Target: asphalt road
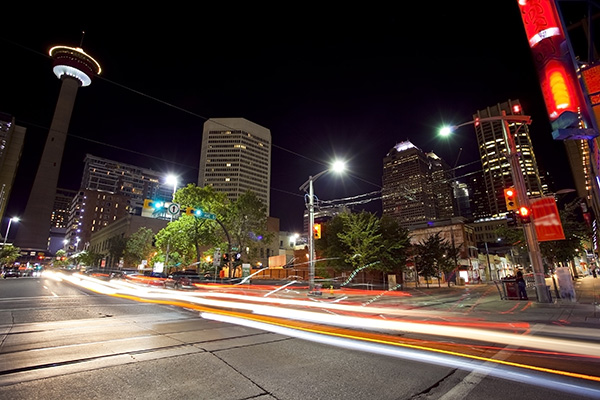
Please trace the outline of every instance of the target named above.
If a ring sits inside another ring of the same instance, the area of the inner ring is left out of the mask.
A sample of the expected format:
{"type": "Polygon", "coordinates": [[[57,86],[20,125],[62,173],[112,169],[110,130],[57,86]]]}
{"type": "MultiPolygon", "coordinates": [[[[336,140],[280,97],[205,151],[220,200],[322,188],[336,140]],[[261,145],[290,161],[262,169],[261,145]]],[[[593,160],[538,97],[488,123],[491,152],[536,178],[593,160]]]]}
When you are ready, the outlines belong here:
{"type": "MultiPolygon", "coordinates": [[[[316,336],[299,338],[290,330],[281,332],[206,319],[183,303],[178,306],[135,301],[127,298],[103,295],[66,283],[40,277],[0,280],[0,399],[7,399],[197,399],[444,399],[579,399],[590,398],[590,394],[564,393],[555,389],[521,382],[530,371],[498,367],[487,362],[469,361],[475,373],[452,358],[444,359],[417,349],[401,350],[385,345],[368,347],[353,340],[332,340],[316,336]]],[[[505,359],[518,347],[509,345],[494,351],[497,359],[505,359]]],[[[542,374],[532,374],[527,381],[547,379],[542,374]]]]}

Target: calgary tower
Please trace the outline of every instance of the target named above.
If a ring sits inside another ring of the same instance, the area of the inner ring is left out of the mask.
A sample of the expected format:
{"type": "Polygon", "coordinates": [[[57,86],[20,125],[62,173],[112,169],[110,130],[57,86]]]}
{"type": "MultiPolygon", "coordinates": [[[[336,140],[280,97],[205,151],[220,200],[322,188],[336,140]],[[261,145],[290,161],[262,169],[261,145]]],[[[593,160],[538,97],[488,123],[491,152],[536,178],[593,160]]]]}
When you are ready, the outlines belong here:
{"type": "Polygon", "coordinates": [[[93,78],[101,72],[101,68],[98,62],[80,48],[76,48],[64,46],[55,46],[50,49],[49,53],[53,60],[53,71],[62,83],[52,122],[34,182],[30,194],[15,240],[15,245],[26,251],[46,252],[48,247],[52,213],[67,134],[78,88],[82,86],[89,86],[93,78]]]}

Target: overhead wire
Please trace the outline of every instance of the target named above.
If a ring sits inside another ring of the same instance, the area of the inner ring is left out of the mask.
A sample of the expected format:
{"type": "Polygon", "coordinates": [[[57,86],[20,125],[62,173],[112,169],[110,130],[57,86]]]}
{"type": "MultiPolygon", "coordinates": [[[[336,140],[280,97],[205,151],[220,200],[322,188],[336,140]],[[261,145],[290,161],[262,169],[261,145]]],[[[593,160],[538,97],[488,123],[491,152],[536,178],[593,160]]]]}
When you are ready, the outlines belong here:
{"type": "MultiPolygon", "coordinates": [[[[115,86],[164,105],[205,121],[211,119],[204,116],[160,99],[107,78],[106,76],[100,75],[97,78],[115,86]]],[[[188,168],[197,170],[199,166],[192,166],[160,157],[154,156],[134,150],[101,141],[88,138],[68,132],[64,132],[67,136],[90,142],[96,144],[109,147],[134,154],[181,166],[188,168]]],[[[281,146],[271,143],[272,147],[289,153],[296,156],[320,165],[326,165],[322,162],[304,155],[281,146]]],[[[37,51],[5,38],[1,39],[14,45],[38,55],[51,59],[50,55],[37,51]]],[[[382,189],[381,185],[372,182],[352,173],[347,173],[355,179],[382,189]]],[[[303,197],[302,193],[294,193],[281,189],[270,187],[270,189],[283,193],[299,197],[303,197]]],[[[452,168],[449,172],[469,165],[481,161],[477,160],[467,164],[452,168]]],[[[49,129],[49,127],[43,127],[37,124],[29,123],[30,126],[34,126],[41,129],[49,129]]],[[[215,122],[229,129],[234,129],[216,120],[215,122]]],[[[357,197],[370,195],[372,193],[381,193],[381,191],[355,196],[357,197]]],[[[369,200],[365,202],[373,201],[382,198],[380,196],[369,200]]],[[[350,204],[362,204],[365,200],[361,200],[356,203],[347,203],[350,204]]],[[[464,175],[465,176],[472,174],[472,173],[464,175]]]]}

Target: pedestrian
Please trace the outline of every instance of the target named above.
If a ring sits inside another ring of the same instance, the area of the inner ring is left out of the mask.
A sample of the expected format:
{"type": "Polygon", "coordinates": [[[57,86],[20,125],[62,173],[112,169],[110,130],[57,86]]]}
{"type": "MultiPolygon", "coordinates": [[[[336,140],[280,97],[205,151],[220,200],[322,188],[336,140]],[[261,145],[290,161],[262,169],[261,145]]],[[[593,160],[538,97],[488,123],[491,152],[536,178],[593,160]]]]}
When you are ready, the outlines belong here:
{"type": "Polygon", "coordinates": [[[597,278],[597,274],[596,269],[595,267],[592,271],[593,277],[596,278],[597,278]]]}
{"type": "Polygon", "coordinates": [[[522,300],[528,300],[528,298],[526,290],[526,283],[523,277],[522,271],[519,270],[516,275],[516,280],[518,288],[519,298],[522,300]]]}

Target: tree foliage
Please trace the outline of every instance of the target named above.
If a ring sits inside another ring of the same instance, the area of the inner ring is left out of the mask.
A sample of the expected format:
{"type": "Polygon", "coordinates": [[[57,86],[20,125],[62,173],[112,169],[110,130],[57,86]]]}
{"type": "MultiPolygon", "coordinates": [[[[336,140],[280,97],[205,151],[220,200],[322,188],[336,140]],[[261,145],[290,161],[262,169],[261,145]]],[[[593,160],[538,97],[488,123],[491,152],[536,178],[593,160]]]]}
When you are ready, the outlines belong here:
{"type": "Polygon", "coordinates": [[[383,245],[379,219],[373,214],[362,210],[360,213],[351,213],[339,214],[344,222],[344,230],[336,234],[346,249],[344,261],[356,268],[379,261],[380,252],[383,245]]]}
{"type": "Polygon", "coordinates": [[[86,266],[90,266],[95,267],[99,266],[101,260],[103,256],[100,254],[92,252],[86,250],[81,252],[80,252],[78,256],[77,257],[77,262],[86,266]]]}
{"type": "Polygon", "coordinates": [[[21,248],[8,244],[3,246],[0,252],[0,263],[4,266],[10,265],[16,260],[17,260],[20,255],[21,248]]]}
{"type": "Polygon", "coordinates": [[[127,241],[128,240],[121,236],[114,236],[109,241],[109,245],[108,252],[111,258],[113,265],[118,264],[119,260],[123,257],[126,247],[127,241]]]}
{"type": "Polygon", "coordinates": [[[259,258],[258,249],[266,243],[271,243],[274,234],[267,231],[267,212],[266,205],[251,191],[247,191],[239,197],[236,201],[232,202],[227,212],[225,224],[229,232],[232,243],[232,245],[238,248],[241,255],[240,261],[254,262],[259,258]]]}
{"type": "Polygon", "coordinates": [[[415,251],[415,267],[417,274],[424,277],[429,288],[429,278],[434,276],[439,278],[441,272],[454,267],[454,260],[453,256],[457,250],[452,248],[451,244],[441,237],[441,232],[437,232],[429,237],[414,245],[415,251]]]}
{"type": "Polygon", "coordinates": [[[152,230],[142,226],[138,231],[129,236],[124,253],[125,263],[128,265],[135,266],[140,264],[142,260],[147,260],[150,256],[153,249],[153,244],[154,234],[152,230]]]}
{"type": "MultiPolygon", "coordinates": [[[[170,222],[166,228],[157,233],[155,243],[162,253],[166,254],[168,247],[170,252],[177,252],[183,262],[190,263],[201,261],[202,253],[205,248],[215,246],[223,243],[224,235],[222,229],[215,221],[182,214],[177,220],[170,222]]],[[[192,183],[178,190],[175,194],[175,202],[180,204],[184,207],[191,207],[207,213],[215,214],[218,219],[222,220],[226,214],[229,201],[226,194],[216,191],[212,186],[198,187],[192,183]]]]}
{"type": "Polygon", "coordinates": [[[388,216],[383,215],[380,221],[380,228],[382,245],[380,251],[380,257],[381,263],[375,267],[385,272],[394,272],[401,275],[405,269],[408,256],[408,250],[410,247],[410,236],[408,230],[400,226],[396,220],[388,216]]]}

